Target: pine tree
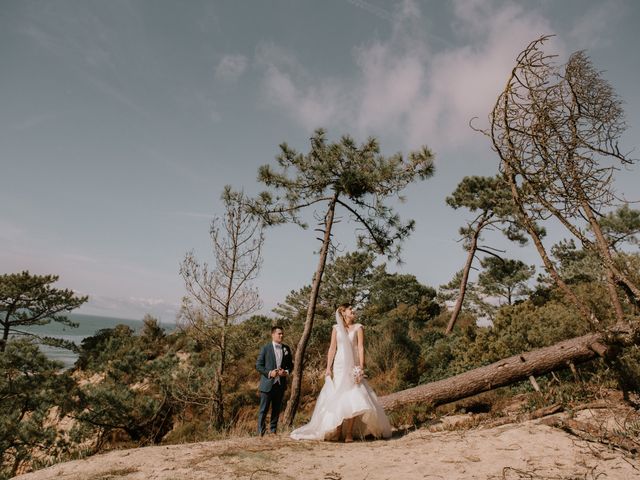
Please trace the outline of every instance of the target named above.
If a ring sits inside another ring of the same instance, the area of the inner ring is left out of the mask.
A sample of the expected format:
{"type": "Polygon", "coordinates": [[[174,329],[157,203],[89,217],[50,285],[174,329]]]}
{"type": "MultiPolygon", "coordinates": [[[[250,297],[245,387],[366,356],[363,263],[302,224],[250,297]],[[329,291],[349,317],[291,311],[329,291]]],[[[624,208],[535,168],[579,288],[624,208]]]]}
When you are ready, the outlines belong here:
{"type": "Polygon", "coordinates": [[[266,165],[259,168],[259,180],[271,189],[261,193],[250,206],[252,211],[262,217],[267,225],[294,223],[306,228],[307,224],[302,220],[302,211],[309,207],[323,207],[319,229],[322,234],[322,244],[309,298],[304,329],[296,350],[291,385],[291,393],[284,417],[284,423],[291,425],[298,407],[306,348],[313,327],[316,304],[331,242],[336,210],[342,208],[358,225],[358,245],[364,249],[370,249],[393,258],[399,258],[400,244],[414,228],[414,221],[402,222],[399,216],[387,202],[389,198],[398,196],[405,187],[416,180],[424,180],[434,174],[433,156],[427,148],[409,154],[406,159],[400,154],[385,156],[380,153],[380,146],[374,137],[359,146],[350,136],[343,136],[338,142],[328,143],[324,130],[318,129],[311,138],[311,148],[307,154],[299,153],[284,143],[280,147],[280,153],[277,157],[278,169],[266,165]]]}

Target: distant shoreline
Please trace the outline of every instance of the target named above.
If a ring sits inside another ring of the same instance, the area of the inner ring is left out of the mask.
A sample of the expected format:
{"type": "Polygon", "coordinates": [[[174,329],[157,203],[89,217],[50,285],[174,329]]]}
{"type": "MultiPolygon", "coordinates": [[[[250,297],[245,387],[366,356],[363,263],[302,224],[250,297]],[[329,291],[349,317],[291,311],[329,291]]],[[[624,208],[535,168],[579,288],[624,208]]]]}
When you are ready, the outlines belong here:
{"type": "MultiPolygon", "coordinates": [[[[101,318],[120,321],[124,321],[143,322],[143,318],[120,317],[108,315],[101,315],[92,313],[74,312],[67,315],[69,318],[74,317],[78,316],[83,317],[88,317],[101,318]]],[[[174,325],[175,327],[175,322],[169,323],[158,319],[162,325],[174,325]]],[[[157,316],[151,314],[152,317],[157,318],[157,316]]]]}
{"type": "MultiPolygon", "coordinates": [[[[127,325],[137,333],[143,326],[143,319],[132,319],[94,315],[79,313],[71,313],[66,316],[73,322],[78,323],[78,327],[72,327],[58,323],[53,321],[45,325],[41,325],[25,327],[22,330],[43,336],[58,338],[74,342],[79,346],[84,339],[94,335],[101,330],[113,328],[119,325],[127,325]]],[[[62,362],[65,368],[71,368],[79,356],[70,350],[42,345],[40,345],[40,349],[49,359],[62,362]]],[[[167,333],[175,331],[178,326],[174,323],[172,324],[160,323],[160,327],[167,333]]]]}

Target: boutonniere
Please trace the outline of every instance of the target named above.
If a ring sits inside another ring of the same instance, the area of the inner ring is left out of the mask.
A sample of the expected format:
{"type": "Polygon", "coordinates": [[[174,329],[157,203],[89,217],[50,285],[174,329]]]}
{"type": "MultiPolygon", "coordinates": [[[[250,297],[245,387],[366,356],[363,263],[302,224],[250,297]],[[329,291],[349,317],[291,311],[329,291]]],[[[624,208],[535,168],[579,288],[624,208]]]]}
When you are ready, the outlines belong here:
{"type": "Polygon", "coordinates": [[[288,349],[284,348],[283,349],[283,355],[288,355],[289,351],[288,353],[288,349]]]}

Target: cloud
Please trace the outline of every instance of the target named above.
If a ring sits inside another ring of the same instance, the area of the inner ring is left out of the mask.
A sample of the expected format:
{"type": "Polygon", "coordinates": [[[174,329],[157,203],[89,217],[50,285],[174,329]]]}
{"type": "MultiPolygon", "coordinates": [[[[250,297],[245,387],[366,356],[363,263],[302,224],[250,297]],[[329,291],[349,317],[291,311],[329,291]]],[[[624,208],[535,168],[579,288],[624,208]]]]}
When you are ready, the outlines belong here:
{"type": "Polygon", "coordinates": [[[368,12],[385,20],[393,21],[393,14],[389,11],[365,1],[361,0],[346,0],[347,2],[368,12]]]}
{"type": "Polygon", "coordinates": [[[576,44],[580,45],[579,49],[590,49],[598,45],[606,45],[610,43],[606,36],[612,25],[616,25],[626,12],[626,6],[615,0],[609,0],[591,7],[586,10],[583,15],[577,18],[568,35],[576,44]]]}
{"type": "MultiPolygon", "coordinates": [[[[450,26],[456,41],[442,48],[443,43],[425,31],[426,23],[418,6],[414,1],[406,0],[394,11],[391,32],[387,39],[371,41],[353,48],[353,59],[358,73],[353,77],[334,78],[311,75],[291,53],[275,45],[260,45],[256,52],[256,63],[262,70],[263,99],[270,105],[279,109],[308,130],[327,125],[338,126],[358,135],[391,135],[400,138],[405,147],[412,148],[425,144],[437,148],[465,144],[478,136],[468,126],[469,120],[476,116],[486,118],[503,84],[517,54],[532,40],[543,34],[553,33],[551,23],[541,15],[511,2],[500,2],[492,0],[460,1],[453,2],[453,20],[450,26]],[[439,49],[432,47],[437,42],[439,49]]],[[[555,39],[550,46],[563,50],[562,41],[555,39]]]]}
{"type": "Polygon", "coordinates": [[[125,317],[131,319],[141,319],[147,314],[157,317],[166,323],[175,321],[180,307],[178,303],[172,303],[160,298],[144,297],[115,297],[103,296],[84,292],[80,294],[89,294],[89,301],[78,310],[82,313],[106,316],[125,317]]]}
{"type": "Polygon", "coordinates": [[[225,82],[232,83],[238,80],[243,75],[247,68],[249,63],[248,58],[243,55],[237,54],[230,55],[224,55],[218,64],[215,70],[215,78],[225,82]]]}
{"type": "Polygon", "coordinates": [[[17,272],[28,270],[35,275],[54,274],[59,275],[59,281],[55,283],[55,288],[69,288],[81,295],[89,295],[89,302],[81,307],[80,311],[84,313],[119,317],[142,318],[146,312],[172,322],[180,306],[176,302],[180,298],[181,285],[178,275],[169,274],[115,257],[78,251],[68,251],[69,245],[60,246],[57,238],[34,229],[25,229],[9,221],[0,219],[0,272],[5,273],[17,272]]]}
{"type": "Polygon", "coordinates": [[[342,82],[332,78],[314,79],[297,59],[285,50],[271,43],[265,43],[258,46],[256,53],[256,63],[264,72],[262,84],[263,96],[267,104],[280,108],[306,127],[310,129],[338,120],[343,120],[344,106],[349,100],[342,82]]]}

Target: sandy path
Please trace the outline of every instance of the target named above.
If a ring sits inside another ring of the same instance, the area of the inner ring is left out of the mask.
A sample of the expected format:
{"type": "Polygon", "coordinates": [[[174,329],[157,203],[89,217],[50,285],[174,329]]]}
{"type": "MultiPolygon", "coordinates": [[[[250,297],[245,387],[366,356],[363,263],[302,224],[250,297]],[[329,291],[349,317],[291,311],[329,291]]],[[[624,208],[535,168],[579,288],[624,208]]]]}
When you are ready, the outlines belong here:
{"type": "Polygon", "coordinates": [[[193,444],[151,447],[129,450],[115,451],[81,460],[55,465],[47,469],[17,477],[21,480],[45,480],[52,479],[75,480],[147,480],[264,479],[269,478],[290,479],[356,480],[399,479],[517,479],[521,478],[626,480],[640,477],[640,461],[602,445],[579,440],[557,429],[543,425],[534,421],[497,427],[433,433],[425,429],[386,441],[356,442],[352,444],[321,442],[295,442],[285,437],[245,438],[193,444]]]}

